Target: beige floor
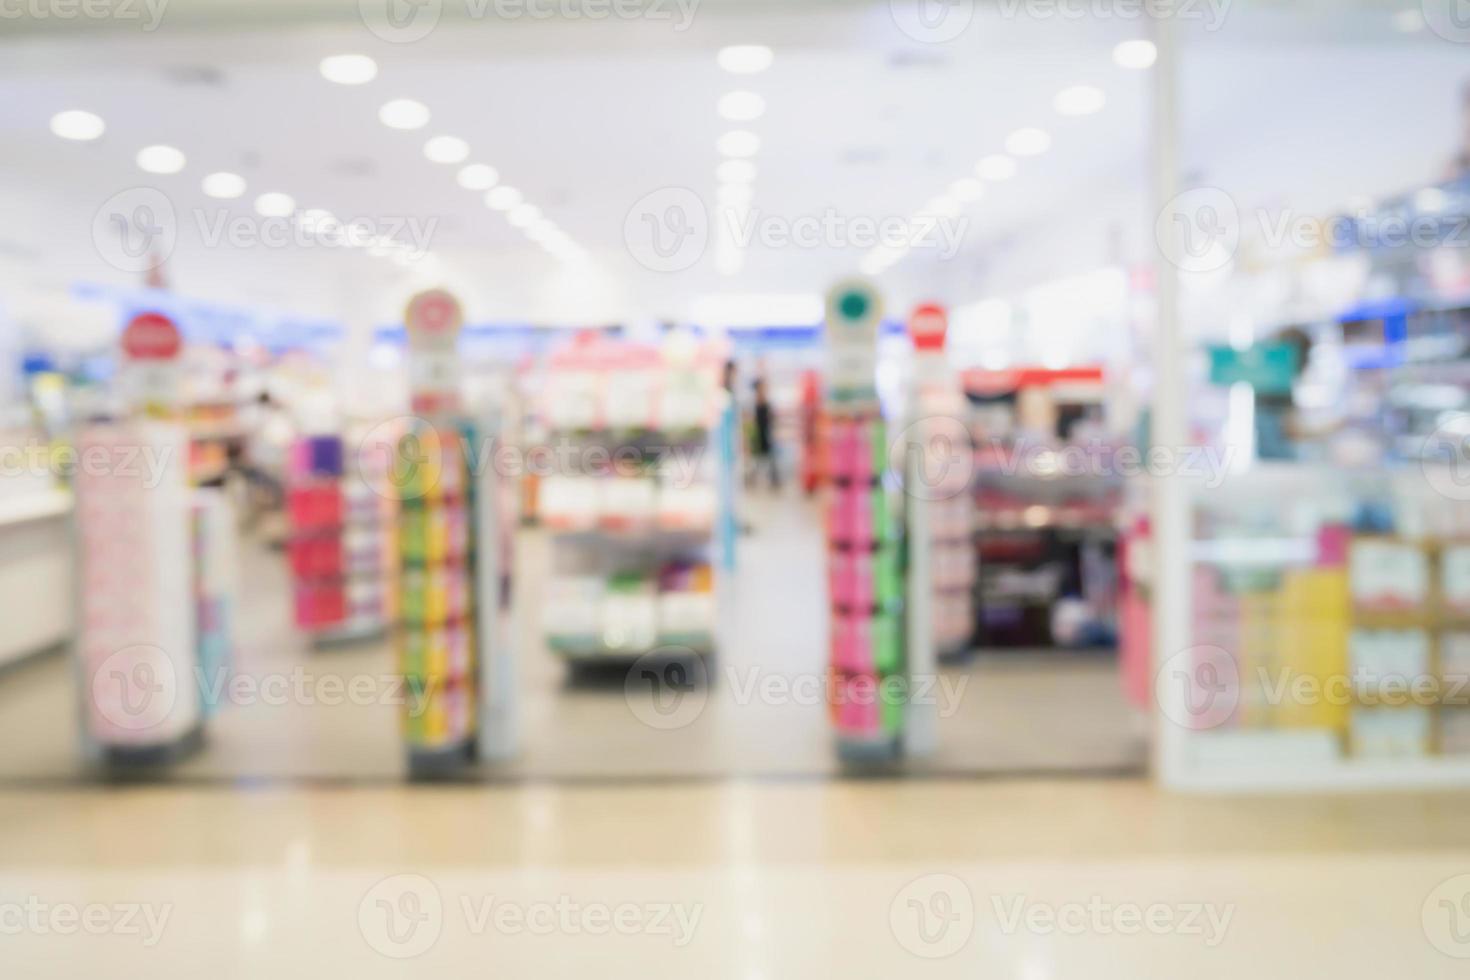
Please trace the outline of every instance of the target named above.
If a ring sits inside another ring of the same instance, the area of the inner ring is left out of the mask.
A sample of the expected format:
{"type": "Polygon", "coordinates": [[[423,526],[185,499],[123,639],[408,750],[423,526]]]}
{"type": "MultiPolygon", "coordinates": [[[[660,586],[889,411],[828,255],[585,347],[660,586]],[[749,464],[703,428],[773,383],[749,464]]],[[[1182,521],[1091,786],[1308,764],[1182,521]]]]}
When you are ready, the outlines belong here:
{"type": "MultiPolygon", "coordinates": [[[[794,495],[777,501],[757,496],[748,501],[755,532],[741,539],[739,570],[726,584],[728,621],[711,683],[671,729],[645,711],[651,692],[625,691],[622,672],[588,683],[569,684],[566,667],[541,644],[536,591],[550,557],[543,534],[524,534],[518,558],[522,749],[516,758],[485,773],[489,778],[534,779],[825,778],[839,771],[819,686],[826,664],[822,546],[817,514],[794,495]],[[767,682],[808,685],[773,697],[759,693],[767,682]]],[[[1123,700],[1113,664],[1104,658],[1033,652],[946,670],[936,694],[944,708],[939,752],[908,767],[919,774],[1138,772],[1147,760],[1139,715],[1123,700]]],[[[206,751],[171,769],[169,776],[193,782],[230,782],[238,779],[396,782],[403,776],[396,706],[293,699],[228,706],[210,722],[206,751]]],[[[245,550],[238,672],[258,680],[276,678],[317,691],[330,679],[341,690],[354,678],[379,678],[386,694],[397,690],[388,642],[313,651],[292,627],[284,557],[257,545],[245,550]]],[[[88,778],[77,741],[75,682],[67,658],[58,656],[0,676],[0,781],[74,782],[88,778]]]]}
{"type": "Polygon", "coordinates": [[[0,955],[9,977],[227,977],[552,976],[575,975],[732,978],[945,976],[999,978],[1433,978],[1465,977],[1470,940],[1462,917],[1470,887],[1470,796],[1231,800],[1165,797],[1138,781],[750,784],[736,781],[661,787],[554,787],[238,790],[167,788],[0,794],[0,955]],[[65,934],[69,915],[88,916],[99,934],[65,934]]]}

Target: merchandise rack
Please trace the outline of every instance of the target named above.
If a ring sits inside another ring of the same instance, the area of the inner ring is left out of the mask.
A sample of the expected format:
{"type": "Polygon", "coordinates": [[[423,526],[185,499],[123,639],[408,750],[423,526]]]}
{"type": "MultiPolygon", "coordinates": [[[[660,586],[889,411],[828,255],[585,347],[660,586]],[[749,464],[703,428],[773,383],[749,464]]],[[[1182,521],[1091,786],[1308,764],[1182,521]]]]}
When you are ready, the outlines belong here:
{"type": "Polygon", "coordinates": [[[551,548],[552,579],[545,607],[543,632],[548,647],[575,668],[626,663],[651,655],[710,656],[716,653],[718,609],[717,539],[726,507],[721,447],[726,416],[717,412],[713,353],[706,349],[685,360],[667,359],[655,348],[584,338],[551,357],[546,411],[552,439],[571,469],[540,481],[539,511],[551,548]]]}
{"type": "Polygon", "coordinates": [[[321,647],[380,637],[389,629],[396,615],[395,550],[396,501],[384,488],[386,462],[372,453],[350,453],[347,440],[336,434],[307,436],[291,446],[287,495],[290,530],[287,551],[294,582],[295,618],[298,628],[308,633],[314,646],[321,647]]]}
{"type": "MultiPolygon", "coordinates": [[[[828,360],[824,459],[830,629],[830,709],[840,762],[857,767],[886,766],[933,749],[937,717],[909,700],[912,677],[936,670],[929,616],[928,523],[922,500],[912,493],[894,500],[888,431],[876,390],[876,339],[882,312],[881,300],[868,283],[857,280],[837,284],[828,294],[826,339],[828,360]]],[[[901,464],[905,477],[915,477],[918,455],[905,449],[901,464]]]]}
{"type": "Polygon", "coordinates": [[[433,289],[412,298],[405,317],[409,334],[413,418],[397,441],[387,480],[399,501],[398,546],[401,621],[394,641],[406,693],[402,723],[410,778],[450,778],[485,760],[504,758],[514,752],[516,739],[514,659],[510,635],[512,513],[493,462],[484,455],[499,428],[497,420],[476,421],[460,411],[456,345],[463,318],[458,302],[446,292],[433,289]]]}

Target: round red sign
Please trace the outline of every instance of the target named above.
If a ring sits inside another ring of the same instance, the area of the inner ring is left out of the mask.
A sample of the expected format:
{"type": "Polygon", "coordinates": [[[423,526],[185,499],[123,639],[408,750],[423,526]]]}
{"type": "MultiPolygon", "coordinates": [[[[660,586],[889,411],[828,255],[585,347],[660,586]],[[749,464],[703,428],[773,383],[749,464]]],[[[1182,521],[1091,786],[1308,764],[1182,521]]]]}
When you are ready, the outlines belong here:
{"type": "Polygon", "coordinates": [[[178,356],[182,347],[182,340],[178,328],[170,318],[158,312],[149,312],[136,315],[123,331],[121,343],[124,353],[132,360],[172,360],[178,356]]]}

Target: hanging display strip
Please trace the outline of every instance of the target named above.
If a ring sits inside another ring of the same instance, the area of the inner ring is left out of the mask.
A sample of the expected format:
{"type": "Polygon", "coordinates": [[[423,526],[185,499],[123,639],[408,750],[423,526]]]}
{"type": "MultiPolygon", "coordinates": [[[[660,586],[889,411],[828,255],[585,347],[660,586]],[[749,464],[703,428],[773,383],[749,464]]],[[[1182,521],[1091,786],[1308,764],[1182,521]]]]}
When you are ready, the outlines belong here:
{"type": "Polygon", "coordinates": [[[392,530],[395,508],[393,499],[379,486],[370,485],[361,470],[373,461],[349,459],[345,442],[338,434],[306,437],[293,445],[289,461],[287,501],[291,530],[288,553],[293,576],[296,624],[318,643],[379,635],[392,621],[396,613],[392,530]]]}
{"type": "Polygon", "coordinates": [[[475,427],[467,423],[433,424],[419,419],[411,424],[400,445],[400,459],[413,462],[399,472],[400,509],[399,532],[401,626],[397,641],[399,665],[407,686],[404,731],[412,759],[437,755],[471,760],[477,727],[478,677],[476,615],[475,492],[471,447],[478,444],[475,427]]]}
{"type": "Polygon", "coordinates": [[[195,551],[190,490],[187,477],[188,435],[183,426],[168,422],[139,420],[88,424],[77,434],[77,453],[95,464],[79,468],[76,478],[76,522],[80,611],[76,647],[83,689],[84,741],[90,756],[108,765],[148,765],[169,762],[197,747],[202,739],[202,698],[197,676],[195,551]],[[145,457],[153,462],[156,472],[138,462],[145,457]]]}
{"type": "Polygon", "coordinates": [[[198,489],[192,493],[194,572],[193,576],[197,654],[203,713],[212,717],[220,706],[215,697],[226,689],[235,656],[235,627],[238,611],[238,555],[234,509],[222,490],[198,489]]]}
{"type": "Polygon", "coordinates": [[[894,760],[901,754],[907,699],[904,551],[901,521],[896,515],[884,484],[889,437],[876,392],[876,341],[882,303],[865,282],[840,283],[828,296],[826,416],[824,458],[827,482],[825,494],[830,617],[829,705],[841,759],[852,764],[894,760]]]}

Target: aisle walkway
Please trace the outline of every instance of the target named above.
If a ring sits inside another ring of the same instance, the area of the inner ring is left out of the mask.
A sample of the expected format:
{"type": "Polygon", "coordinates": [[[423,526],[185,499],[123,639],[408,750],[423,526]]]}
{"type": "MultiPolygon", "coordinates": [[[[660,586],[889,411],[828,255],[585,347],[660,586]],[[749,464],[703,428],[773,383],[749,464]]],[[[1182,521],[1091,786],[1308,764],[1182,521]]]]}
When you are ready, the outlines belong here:
{"type": "Polygon", "coordinates": [[[1470,893],[1470,796],[1243,801],[1167,798],[1138,783],[1064,782],[748,785],[308,790],[145,789],[19,795],[0,791],[0,908],[134,910],[130,931],[61,935],[42,922],[0,937],[6,974],[30,978],[98,975],[160,978],[560,976],[757,978],[882,977],[1165,980],[1463,978],[1470,936],[1454,918],[1470,893]]]}

